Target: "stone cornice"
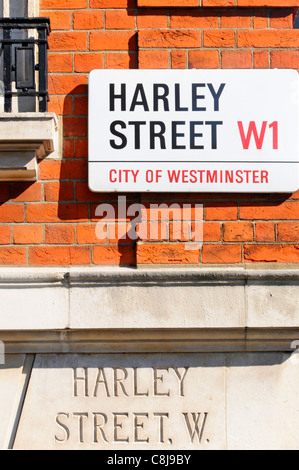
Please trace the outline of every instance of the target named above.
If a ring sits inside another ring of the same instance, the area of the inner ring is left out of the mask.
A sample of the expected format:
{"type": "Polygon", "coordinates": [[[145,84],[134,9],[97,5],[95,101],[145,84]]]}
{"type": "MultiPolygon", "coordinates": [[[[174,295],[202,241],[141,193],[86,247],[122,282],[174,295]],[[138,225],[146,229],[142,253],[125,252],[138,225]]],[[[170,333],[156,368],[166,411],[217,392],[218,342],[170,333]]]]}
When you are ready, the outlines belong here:
{"type": "Polygon", "coordinates": [[[266,267],[214,267],[201,268],[167,268],[137,269],[104,267],[38,268],[0,268],[0,340],[4,342],[7,352],[15,353],[104,352],[183,352],[280,351],[292,353],[292,343],[299,339],[299,268],[282,266],[271,269],[266,267]]]}

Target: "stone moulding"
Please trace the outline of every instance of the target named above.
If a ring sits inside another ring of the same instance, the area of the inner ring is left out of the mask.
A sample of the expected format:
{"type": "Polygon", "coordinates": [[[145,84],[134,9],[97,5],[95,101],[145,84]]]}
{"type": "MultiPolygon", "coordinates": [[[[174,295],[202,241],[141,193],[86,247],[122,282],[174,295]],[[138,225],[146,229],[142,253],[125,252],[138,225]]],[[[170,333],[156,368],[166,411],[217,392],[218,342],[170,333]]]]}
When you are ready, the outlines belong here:
{"type": "Polygon", "coordinates": [[[59,128],[56,115],[52,113],[0,113],[0,126],[1,130],[0,145],[0,181],[36,181],[38,177],[38,160],[46,157],[57,158],[59,143],[59,128]]]}
{"type": "Polygon", "coordinates": [[[271,269],[267,268],[217,267],[199,269],[171,268],[159,268],[145,269],[72,267],[68,268],[1,268],[0,273],[0,340],[4,342],[7,353],[73,353],[122,352],[126,353],[141,352],[225,352],[248,351],[252,352],[273,351],[294,352],[293,344],[299,339],[299,269],[286,267],[271,269]]]}

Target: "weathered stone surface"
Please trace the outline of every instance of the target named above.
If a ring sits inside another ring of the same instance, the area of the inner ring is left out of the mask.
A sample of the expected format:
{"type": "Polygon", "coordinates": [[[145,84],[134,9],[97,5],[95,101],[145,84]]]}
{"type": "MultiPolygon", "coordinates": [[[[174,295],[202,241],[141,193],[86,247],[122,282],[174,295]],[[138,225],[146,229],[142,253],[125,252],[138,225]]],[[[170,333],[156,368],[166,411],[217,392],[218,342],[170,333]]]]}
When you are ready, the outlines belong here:
{"type": "Polygon", "coordinates": [[[161,328],[170,327],[175,328],[202,327],[245,327],[245,313],[244,290],[243,286],[237,285],[232,286],[224,285],[200,284],[196,285],[162,284],[150,285],[122,285],[114,284],[91,287],[73,287],[70,294],[71,328],[99,328],[115,328],[116,324],[120,328],[161,328]]]}
{"type": "Polygon", "coordinates": [[[18,285],[14,283],[6,283],[0,290],[0,321],[1,329],[6,330],[18,330],[55,329],[66,328],[68,324],[68,295],[67,290],[53,284],[46,283],[38,285],[34,282],[29,285],[18,285]]]}
{"type": "Polygon", "coordinates": [[[35,362],[14,448],[19,449],[167,449],[223,449],[225,445],[225,391],[224,370],[221,366],[221,356],[189,355],[123,355],[39,355],[35,362]]]}
{"type": "Polygon", "coordinates": [[[299,356],[295,354],[264,354],[255,353],[243,355],[230,355],[228,364],[227,379],[227,444],[229,449],[258,450],[291,450],[299,449],[299,438],[296,432],[299,422],[299,397],[296,391],[299,385],[299,356]]]}
{"type": "Polygon", "coordinates": [[[20,413],[27,380],[29,375],[32,362],[31,356],[25,356],[24,354],[14,355],[6,354],[4,357],[5,364],[0,365],[0,440],[0,449],[7,449],[11,447],[13,443],[14,436],[20,413]]]}
{"type": "Polygon", "coordinates": [[[299,397],[296,391],[299,385],[298,366],[298,354],[274,353],[186,354],[155,354],[37,355],[15,441],[14,449],[65,449],[148,450],[253,449],[299,449],[299,439],[295,431],[299,423],[299,397]]]}
{"type": "Polygon", "coordinates": [[[297,327],[299,323],[299,307],[298,282],[271,282],[250,281],[248,284],[248,319],[247,321],[248,327],[263,327],[267,326],[272,328],[279,327],[297,327]]]}

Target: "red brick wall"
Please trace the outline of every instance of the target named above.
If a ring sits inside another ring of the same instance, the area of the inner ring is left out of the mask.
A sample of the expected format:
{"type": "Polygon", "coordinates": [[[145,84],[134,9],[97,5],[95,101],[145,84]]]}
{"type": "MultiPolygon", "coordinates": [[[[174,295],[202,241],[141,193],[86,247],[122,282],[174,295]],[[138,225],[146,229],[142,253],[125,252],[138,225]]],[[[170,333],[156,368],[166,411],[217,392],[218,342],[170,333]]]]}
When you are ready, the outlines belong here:
{"type": "Polygon", "coordinates": [[[117,217],[118,234],[113,234],[109,226],[106,239],[100,241],[94,232],[99,219],[95,215],[95,208],[101,203],[117,204],[118,194],[90,193],[87,183],[87,86],[88,72],[95,68],[299,68],[299,31],[292,28],[299,0],[141,0],[40,0],[40,16],[50,16],[52,29],[49,56],[49,87],[51,99],[48,110],[63,116],[63,157],[61,161],[46,160],[40,163],[39,181],[33,184],[21,183],[0,183],[0,265],[115,265],[132,266],[144,264],[234,264],[271,262],[276,263],[299,263],[299,192],[292,194],[187,194],[175,193],[127,194],[127,203],[142,203],[148,210],[151,203],[183,204],[203,204],[203,245],[193,250],[185,250],[186,233],[179,239],[173,235],[179,228],[172,221],[181,218],[179,209],[168,222],[159,216],[151,222],[159,225],[159,240],[151,240],[143,226],[138,241],[131,240],[126,231],[130,226],[130,217],[117,217]]]}

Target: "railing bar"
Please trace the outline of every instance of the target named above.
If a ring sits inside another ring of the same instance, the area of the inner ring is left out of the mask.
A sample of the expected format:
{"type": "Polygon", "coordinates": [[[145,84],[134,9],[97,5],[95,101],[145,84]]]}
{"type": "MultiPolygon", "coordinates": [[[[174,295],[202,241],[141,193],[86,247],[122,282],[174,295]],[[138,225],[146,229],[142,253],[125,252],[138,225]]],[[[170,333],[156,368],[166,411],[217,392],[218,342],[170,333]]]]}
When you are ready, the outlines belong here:
{"type": "Polygon", "coordinates": [[[41,92],[38,91],[34,92],[33,91],[23,92],[24,91],[16,92],[9,91],[5,93],[8,96],[47,96],[48,98],[48,93],[47,91],[41,92]]]}
{"type": "Polygon", "coordinates": [[[48,41],[46,40],[42,40],[27,38],[29,39],[21,39],[23,40],[17,39],[0,39],[0,43],[7,44],[20,44],[25,43],[44,44],[48,44],[48,41]]]}
{"type": "Polygon", "coordinates": [[[44,70],[45,74],[39,73],[39,91],[41,94],[41,98],[39,101],[39,112],[46,112],[48,107],[48,99],[43,94],[48,91],[47,88],[48,63],[47,56],[47,48],[44,43],[47,33],[45,29],[38,31],[39,39],[39,52],[38,50],[39,56],[39,64],[40,70],[44,70]]]}
{"type": "MultiPolygon", "coordinates": [[[[3,60],[4,65],[3,70],[4,92],[5,96],[4,105],[4,111],[7,112],[11,112],[12,103],[12,99],[9,93],[11,90],[11,81],[12,83],[11,76],[11,47],[8,45],[4,45],[3,60]]],[[[4,28],[3,35],[5,39],[10,39],[11,35],[11,30],[6,28],[4,28]]]]}

